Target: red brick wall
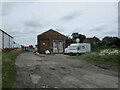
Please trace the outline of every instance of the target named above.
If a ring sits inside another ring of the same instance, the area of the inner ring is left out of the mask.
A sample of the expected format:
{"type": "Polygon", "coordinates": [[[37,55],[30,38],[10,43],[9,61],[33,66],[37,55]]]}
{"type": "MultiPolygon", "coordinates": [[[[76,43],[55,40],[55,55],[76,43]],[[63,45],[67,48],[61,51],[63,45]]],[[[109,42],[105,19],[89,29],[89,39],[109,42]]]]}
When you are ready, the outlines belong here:
{"type": "MultiPolygon", "coordinates": [[[[48,51],[53,52],[52,48],[53,46],[53,40],[63,40],[64,42],[65,36],[53,30],[50,30],[42,34],[38,35],[37,39],[38,37],[38,51],[41,53],[45,51],[46,50],[50,50],[48,51]],[[42,44],[45,43],[45,45],[42,44]]],[[[66,47],[64,46],[63,46],[64,48],[66,47]]],[[[63,48],[63,50],[64,50],[64,49],[63,48]]]]}
{"type": "Polygon", "coordinates": [[[39,40],[39,44],[38,45],[40,54],[41,52],[42,54],[45,50],[49,50],[50,52],[50,41],[48,40],[39,40]],[[42,44],[45,43],[45,45],[42,44]]]}

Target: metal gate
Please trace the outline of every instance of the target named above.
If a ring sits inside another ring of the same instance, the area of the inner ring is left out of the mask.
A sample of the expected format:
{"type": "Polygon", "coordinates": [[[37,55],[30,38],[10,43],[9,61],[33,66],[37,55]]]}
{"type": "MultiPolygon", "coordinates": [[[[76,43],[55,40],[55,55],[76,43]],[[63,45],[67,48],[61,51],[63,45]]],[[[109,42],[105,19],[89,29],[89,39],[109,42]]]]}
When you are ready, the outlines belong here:
{"type": "Polygon", "coordinates": [[[62,40],[53,40],[53,53],[63,53],[63,45],[64,45],[62,40]]]}

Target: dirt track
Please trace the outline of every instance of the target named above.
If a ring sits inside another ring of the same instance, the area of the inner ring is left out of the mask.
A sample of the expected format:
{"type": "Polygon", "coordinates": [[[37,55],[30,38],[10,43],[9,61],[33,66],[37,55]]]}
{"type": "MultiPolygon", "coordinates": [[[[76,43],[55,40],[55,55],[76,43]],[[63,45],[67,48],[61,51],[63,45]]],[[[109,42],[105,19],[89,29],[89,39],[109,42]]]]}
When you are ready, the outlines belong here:
{"type": "Polygon", "coordinates": [[[17,76],[17,80],[15,84],[14,83],[14,88],[118,88],[118,72],[104,69],[99,68],[94,65],[88,63],[82,60],[72,59],[67,58],[67,56],[61,54],[57,55],[48,55],[44,57],[35,56],[34,54],[30,52],[28,52],[20,54],[16,60],[17,76]]]}

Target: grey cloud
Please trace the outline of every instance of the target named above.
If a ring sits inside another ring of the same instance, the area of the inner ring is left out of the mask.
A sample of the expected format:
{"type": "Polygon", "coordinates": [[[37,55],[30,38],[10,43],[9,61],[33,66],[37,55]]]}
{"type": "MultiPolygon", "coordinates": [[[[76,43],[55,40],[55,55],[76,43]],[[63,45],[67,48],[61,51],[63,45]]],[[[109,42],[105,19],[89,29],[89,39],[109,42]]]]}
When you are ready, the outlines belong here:
{"type": "Polygon", "coordinates": [[[65,30],[65,29],[60,27],[56,27],[55,30],[62,32],[66,31],[65,30]]]}
{"type": "Polygon", "coordinates": [[[118,34],[117,30],[112,30],[107,32],[104,34],[112,35],[110,36],[114,35],[118,35],[118,34]]]}
{"type": "Polygon", "coordinates": [[[15,38],[23,37],[32,36],[36,36],[39,30],[40,29],[33,29],[25,27],[26,28],[24,28],[20,30],[14,30],[9,33],[15,38]]]}
{"type": "Polygon", "coordinates": [[[60,20],[71,20],[76,18],[82,15],[83,11],[77,10],[79,11],[72,12],[61,18],[63,19],[60,20]]]}
{"type": "Polygon", "coordinates": [[[96,33],[96,35],[95,34],[94,32],[95,37],[96,36],[100,37],[101,38],[105,37],[106,36],[118,36],[118,35],[117,31],[113,30],[109,30],[107,31],[96,33]]]}
{"type": "Polygon", "coordinates": [[[36,38],[34,37],[29,37],[31,36],[28,37],[29,36],[23,37],[16,38],[16,41],[20,41],[16,43],[19,43],[23,45],[28,45],[29,42],[29,46],[31,43],[33,45],[36,44],[35,40],[36,42],[36,38]],[[35,44],[33,44],[33,43],[34,43],[35,44]]]}
{"type": "Polygon", "coordinates": [[[89,31],[99,31],[97,32],[102,31],[106,29],[107,29],[107,25],[105,24],[100,24],[102,25],[98,25],[89,29],[89,31]]]}
{"type": "Polygon", "coordinates": [[[81,29],[83,28],[77,28],[73,30],[72,29],[71,33],[79,33],[84,30],[81,29]]]}
{"type": "Polygon", "coordinates": [[[40,22],[31,21],[27,21],[23,23],[25,24],[24,25],[28,27],[39,28],[40,27],[44,27],[38,23],[40,22]]]}

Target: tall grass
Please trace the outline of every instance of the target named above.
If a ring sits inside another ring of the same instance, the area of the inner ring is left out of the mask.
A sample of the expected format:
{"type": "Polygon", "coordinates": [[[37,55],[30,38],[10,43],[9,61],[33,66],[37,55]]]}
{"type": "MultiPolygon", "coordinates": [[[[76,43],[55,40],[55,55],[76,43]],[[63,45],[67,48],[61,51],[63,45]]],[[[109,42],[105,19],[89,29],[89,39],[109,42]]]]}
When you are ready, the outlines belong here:
{"type": "Polygon", "coordinates": [[[93,62],[104,64],[110,64],[117,65],[118,63],[118,55],[106,55],[102,56],[95,54],[97,55],[93,54],[85,54],[81,56],[80,57],[80,58],[88,61],[93,62]]]}
{"type": "MultiPolygon", "coordinates": [[[[118,65],[118,62],[119,54],[115,54],[111,55],[107,54],[108,55],[100,55],[100,52],[104,50],[98,50],[95,52],[88,53],[78,56],[74,56],[70,57],[73,58],[85,60],[89,62],[92,62],[102,64],[116,65],[118,65]]],[[[110,50],[112,50],[111,48],[110,50]]]]}
{"type": "Polygon", "coordinates": [[[12,88],[14,82],[16,78],[16,74],[15,61],[16,57],[20,54],[22,50],[20,49],[16,49],[18,50],[4,50],[2,53],[2,87],[5,88],[12,88]]]}

